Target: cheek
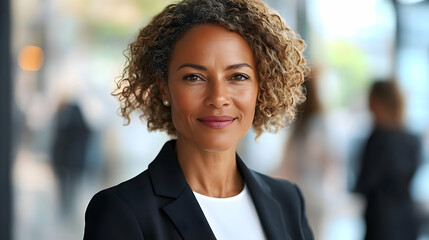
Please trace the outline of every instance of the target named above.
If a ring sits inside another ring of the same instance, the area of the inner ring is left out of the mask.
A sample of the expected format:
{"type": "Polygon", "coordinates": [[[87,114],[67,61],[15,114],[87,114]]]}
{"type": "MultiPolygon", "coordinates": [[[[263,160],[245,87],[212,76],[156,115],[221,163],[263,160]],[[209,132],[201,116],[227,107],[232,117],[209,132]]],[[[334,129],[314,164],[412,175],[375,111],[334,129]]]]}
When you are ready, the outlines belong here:
{"type": "Polygon", "coordinates": [[[177,89],[181,89],[179,87],[175,87],[175,89],[173,85],[173,90],[169,93],[171,93],[171,102],[172,118],[173,122],[176,127],[187,124],[186,122],[190,117],[194,111],[196,107],[196,103],[197,103],[195,94],[190,93],[192,92],[186,91],[177,91],[177,89]]]}
{"type": "Polygon", "coordinates": [[[247,121],[251,123],[253,120],[255,111],[257,95],[257,90],[252,89],[254,90],[248,91],[244,91],[240,94],[236,94],[236,103],[237,105],[243,113],[246,120],[247,121]]]}

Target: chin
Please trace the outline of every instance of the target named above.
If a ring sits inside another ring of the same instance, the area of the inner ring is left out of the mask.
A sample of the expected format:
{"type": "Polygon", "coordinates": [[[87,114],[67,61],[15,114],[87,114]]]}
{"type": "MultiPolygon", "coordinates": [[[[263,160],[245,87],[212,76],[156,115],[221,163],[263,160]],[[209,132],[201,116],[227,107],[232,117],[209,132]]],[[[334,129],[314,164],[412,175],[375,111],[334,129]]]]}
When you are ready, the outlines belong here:
{"type": "Polygon", "coordinates": [[[198,129],[194,131],[189,131],[190,128],[175,128],[178,129],[178,139],[180,138],[182,143],[189,145],[189,144],[201,150],[208,152],[222,152],[234,150],[235,151],[238,143],[244,136],[246,132],[243,131],[243,129],[237,129],[237,128],[213,130],[214,129],[198,129]],[[185,131],[180,131],[180,129],[185,129],[185,131]]]}

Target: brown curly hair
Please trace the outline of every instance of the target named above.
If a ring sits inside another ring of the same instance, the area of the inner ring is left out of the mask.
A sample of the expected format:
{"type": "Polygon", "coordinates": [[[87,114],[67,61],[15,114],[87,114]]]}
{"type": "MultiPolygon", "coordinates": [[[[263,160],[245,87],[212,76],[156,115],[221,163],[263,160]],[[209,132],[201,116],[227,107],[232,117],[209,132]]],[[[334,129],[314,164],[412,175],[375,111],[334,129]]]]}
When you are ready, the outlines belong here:
{"type": "Polygon", "coordinates": [[[117,88],[112,94],[118,98],[121,103],[120,111],[122,116],[127,120],[126,125],[130,123],[130,115],[134,110],[138,110],[141,119],[146,119],[148,130],[165,130],[171,135],[177,134],[171,118],[171,110],[162,104],[161,95],[157,82],[162,81],[167,82],[169,60],[175,44],[188,30],[195,26],[203,24],[215,24],[241,35],[248,43],[255,57],[259,79],[259,89],[253,124],[253,128],[258,138],[264,131],[275,132],[285,124],[285,116],[290,122],[295,118],[296,105],[306,100],[301,87],[308,69],[303,53],[306,44],[289,28],[278,14],[261,1],[257,0],[184,0],[178,3],[169,5],[160,13],[145,27],[141,29],[136,40],[130,44],[125,53],[127,62],[121,77],[116,83],[117,88]]]}

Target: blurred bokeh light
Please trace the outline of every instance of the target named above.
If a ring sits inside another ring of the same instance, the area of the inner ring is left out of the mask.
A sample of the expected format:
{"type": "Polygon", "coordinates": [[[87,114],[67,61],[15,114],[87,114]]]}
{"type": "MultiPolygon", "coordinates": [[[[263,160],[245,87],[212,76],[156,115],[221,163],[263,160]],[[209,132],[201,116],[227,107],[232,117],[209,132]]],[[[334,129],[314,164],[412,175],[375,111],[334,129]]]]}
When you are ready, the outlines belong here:
{"type": "Polygon", "coordinates": [[[23,70],[30,71],[36,71],[40,69],[43,63],[43,52],[41,48],[36,46],[26,46],[20,51],[19,56],[19,65],[23,70]]]}

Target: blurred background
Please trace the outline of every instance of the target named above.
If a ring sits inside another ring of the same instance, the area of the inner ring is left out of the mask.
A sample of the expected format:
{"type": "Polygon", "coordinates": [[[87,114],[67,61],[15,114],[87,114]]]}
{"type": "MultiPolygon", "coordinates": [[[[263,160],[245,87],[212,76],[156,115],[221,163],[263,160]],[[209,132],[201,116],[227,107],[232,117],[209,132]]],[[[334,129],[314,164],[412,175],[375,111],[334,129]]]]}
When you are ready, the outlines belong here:
{"type": "MultiPolygon", "coordinates": [[[[171,1],[160,0],[1,0],[0,72],[0,179],[0,239],[26,240],[31,239],[79,239],[83,237],[85,209],[91,197],[98,191],[130,178],[145,170],[169,136],[163,133],[147,131],[146,124],[135,117],[129,126],[123,126],[124,121],[117,114],[118,103],[110,94],[114,88],[114,81],[121,73],[125,63],[123,52],[142,27],[171,1]]],[[[305,194],[308,214],[317,239],[363,239],[366,229],[364,216],[366,201],[364,196],[354,191],[359,174],[363,149],[373,126],[373,118],[369,110],[369,89],[375,79],[394,78],[404,97],[404,114],[405,130],[417,136],[421,145],[419,152],[420,162],[410,178],[409,191],[418,216],[418,240],[429,239],[429,23],[429,1],[409,0],[266,0],[307,43],[306,55],[315,70],[315,76],[308,87],[310,107],[303,107],[297,122],[274,134],[264,134],[257,144],[254,140],[255,135],[251,130],[240,143],[239,152],[249,167],[263,173],[297,182],[305,194]]]]}

